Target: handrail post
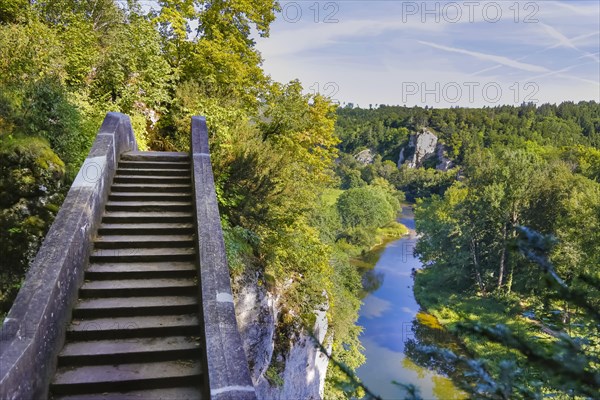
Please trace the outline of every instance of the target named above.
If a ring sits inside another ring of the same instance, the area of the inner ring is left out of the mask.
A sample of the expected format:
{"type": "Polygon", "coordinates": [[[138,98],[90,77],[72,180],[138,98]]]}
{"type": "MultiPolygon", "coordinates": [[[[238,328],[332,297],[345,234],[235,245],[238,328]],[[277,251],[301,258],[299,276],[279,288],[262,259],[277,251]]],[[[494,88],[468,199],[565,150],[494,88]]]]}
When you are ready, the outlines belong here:
{"type": "Polygon", "coordinates": [[[192,173],[195,198],[196,223],[198,247],[201,308],[200,313],[203,319],[206,359],[206,381],[212,400],[255,400],[256,396],[240,334],[237,325],[228,267],[211,163],[206,122],[205,117],[192,117],[191,132],[192,173]]]}

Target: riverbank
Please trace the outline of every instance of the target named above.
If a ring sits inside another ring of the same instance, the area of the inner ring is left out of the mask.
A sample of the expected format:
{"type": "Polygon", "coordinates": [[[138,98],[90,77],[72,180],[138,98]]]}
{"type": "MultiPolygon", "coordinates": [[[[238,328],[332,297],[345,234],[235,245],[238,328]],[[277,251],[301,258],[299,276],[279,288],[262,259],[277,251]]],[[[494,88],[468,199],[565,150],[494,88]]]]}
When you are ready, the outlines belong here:
{"type": "MultiPolygon", "coordinates": [[[[505,326],[520,339],[535,344],[537,351],[547,351],[550,344],[556,340],[552,335],[545,332],[540,326],[540,322],[527,317],[529,310],[535,306],[515,296],[491,294],[485,296],[474,294],[467,294],[462,290],[461,285],[453,281],[448,269],[441,266],[432,265],[417,271],[415,276],[414,295],[422,309],[433,315],[442,326],[458,338],[472,358],[483,361],[487,372],[497,381],[502,381],[502,365],[508,361],[514,362],[518,368],[518,373],[515,377],[518,383],[533,388],[540,377],[540,370],[530,364],[522,354],[502,344],[490,341],[490,339],[458,328],[460,324],[477,324],[488,327],[494,327],[500,324],[505,326]]],[[[467,382],[458,381],[454,382],[464,388],[467,382]]]]}

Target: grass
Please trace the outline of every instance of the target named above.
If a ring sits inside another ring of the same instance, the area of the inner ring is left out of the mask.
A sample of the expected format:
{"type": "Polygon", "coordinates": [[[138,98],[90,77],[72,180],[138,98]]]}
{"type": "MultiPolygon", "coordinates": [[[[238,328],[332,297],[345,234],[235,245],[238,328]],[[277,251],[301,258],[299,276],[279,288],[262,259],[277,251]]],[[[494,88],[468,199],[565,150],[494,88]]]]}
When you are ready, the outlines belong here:
{"type": "Polygon", "coordinates": [[[381,228],[378,228],[376,232],[378,245],[385,244],[391,240],[395,240],[399,238],[408,234],[409,232],[408,228],[402,224],[395,221],[381,228]]]}
{"type": "Polygon", "coordinates": [[[429,313],[436,317],[440,324],[458,336],[469,353],[476,359],[485,360],[487,371],[497,378],[500,372],[500,363],[504,360],[514,360],[522,368],[521,379],[526,381],[538,375],[538,370],[533,366],[528,364],[526,358],[515,350],[470,332],[466,332],[457,328],[459,323],[478,323],[485,326],[493,327],[499,324],[505,325],[516,335],[540,348],[547,349],[548,344],[553,341],[553,337],[542,332],[539,326],[533,321],[521,316],[525,310],[515,297],[493,295],[483,296],[474,293],[470,294],[454,282],[451,269],[433,265],[418,271],[415,278],[414,292],[418,303],[429,313]]]}
{"type": "Polygon", "coordinates": [[[399,222],[393,222],[383,227],[377,229],[375,235],[373,242],[375,243],[371,248],[366,251],[362,252],[351,258],[352,265],[364,270],[369,270],[373,268],[378,261],[386,246],[390,242],[396,240],[409,233],[408,228],[399,222]]]}

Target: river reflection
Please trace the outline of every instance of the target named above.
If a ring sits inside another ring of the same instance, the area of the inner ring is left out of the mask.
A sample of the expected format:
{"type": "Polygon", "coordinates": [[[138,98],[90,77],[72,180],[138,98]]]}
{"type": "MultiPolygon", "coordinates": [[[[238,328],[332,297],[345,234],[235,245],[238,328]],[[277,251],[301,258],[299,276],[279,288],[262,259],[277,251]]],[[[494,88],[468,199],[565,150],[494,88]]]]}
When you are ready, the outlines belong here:
{"type": "MultiPolygon", "coordinates": [[[[413,271],[422,267],[420,261],[412,255],[417,239],[413,232],[410,236],[388,243],[384,248],[373,251],[369,256],[374,268],[364,271],[365,287],[368,291],[360,312],[359,324],[364,327],[361,342],[365,349],[366,363],[357,370],[358,376],[370,390],[379,395],[384,399],[402,399],[406,393],[401,387],[394,385],[392,381],[415,385],[424,399],[462,399],[467,397],[445,374],[454,372],[450,367],[433,360],[419,352],[416,344],[438,344],[442,346],[452,344],[435,319],[427,314],[420,313],[420,308],[413,295],[413,271]]],[[[410,208],[404,208],[402,217],[399,221],[414,230],[414,217],[410,208]]]]}

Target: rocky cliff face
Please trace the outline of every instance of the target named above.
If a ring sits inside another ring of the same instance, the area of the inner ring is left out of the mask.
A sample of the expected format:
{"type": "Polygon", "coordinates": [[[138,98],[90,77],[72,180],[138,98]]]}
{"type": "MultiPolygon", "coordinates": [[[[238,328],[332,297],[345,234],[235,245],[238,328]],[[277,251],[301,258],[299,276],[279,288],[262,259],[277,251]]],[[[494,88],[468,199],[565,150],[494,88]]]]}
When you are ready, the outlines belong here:
{"type": "Polygon", "coordinates": [[[408,145],[400,149],[398,164],[398,169],[404,164],[411,168],[417,168],[422,167],[425,161],[433,157],[437,158],[436,170],[446,171],[453,167],[453,162],[447,157],[446,148],[443,144],[438,142],[437,136],[427,128],[423,128],[422,131],[410,136],[408,145]]]}
{"type": "Polygon", "coordinates": [[[374,155],[372,151],[370,149],[366,149],[354,155],[354,158],[360,163],[364,165],[372,164],[374,159],[374,155]]]}
{"type": "Polygon", "coordinates": [[[437,170],[446,171],[454,167],[454,163],[447,156],[446,148],[443,144],[439,143],[438,144],[436,150],[436,154],[438,161],[436,168],[437,170]]]}
{"type": "MultiPolygon", "coordinates": [[[[252,377],[259,400],[318,399],[323,398],[324,382],[329,359],[315,347],[313,339],[305,332],[296,333],[290,338],[291,345],[285,355],[278,354],[278,360],[273,360],[275,347],[274,342],[277,321],[280,310],[278,297],[268,292],[265,287],[258,284],[259,280],[259,273],[248,273],[234,281],[234,295],[237,319],[252,377]],[[267,377],[267,372],[273,361],[286,367],[279,374],[281,382],[273,384],[267,377]]],[[[328,326],[325,308],[317,311],[314,333],[321,343],[325,340],[328,326]]],[[[330,350],[330,341],[324,344],[330,350]]]]}
{"type": "Polygon", "coordinates": [[[421,167],[425,160],[435,155],[436,146],[438,141],[437,136],[427,128],[423,128],[421,132],[411,135],[409,141],[408,146],[402,148],[400,152],[398,163],[398,167],[405,163],[410,168],[414,168],[421,167]]]}

